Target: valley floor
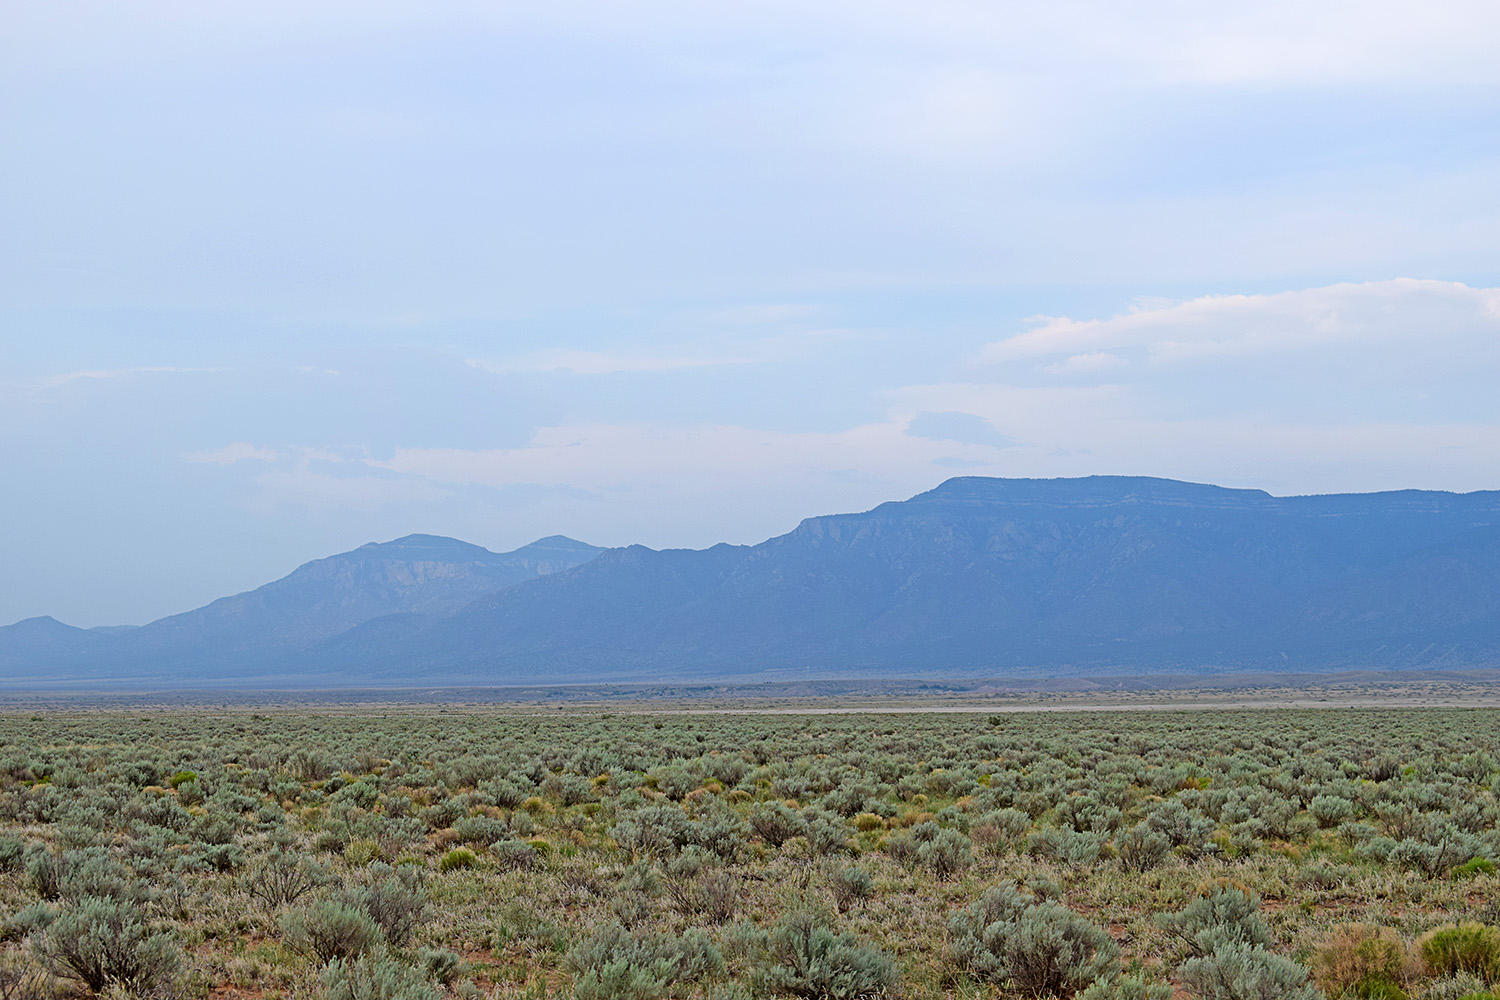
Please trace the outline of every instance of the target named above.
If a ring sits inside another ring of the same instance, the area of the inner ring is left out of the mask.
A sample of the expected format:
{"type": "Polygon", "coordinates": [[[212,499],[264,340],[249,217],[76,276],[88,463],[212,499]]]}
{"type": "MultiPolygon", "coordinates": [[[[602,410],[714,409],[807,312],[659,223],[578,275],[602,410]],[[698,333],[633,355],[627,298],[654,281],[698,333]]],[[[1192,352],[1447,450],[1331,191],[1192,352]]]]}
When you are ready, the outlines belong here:
{"type": "Polygon", "coordinates": [[[1500,720],[1487,689],[1402,683],[1400,690],[1125,693],[873,695],[865,705],[788,697],[437,704],[9,710],[0,721],[0,998],[78,995],[423,1000],[441,997],[1020,997],[1482,997],[1500,978],[1500,720]]]}

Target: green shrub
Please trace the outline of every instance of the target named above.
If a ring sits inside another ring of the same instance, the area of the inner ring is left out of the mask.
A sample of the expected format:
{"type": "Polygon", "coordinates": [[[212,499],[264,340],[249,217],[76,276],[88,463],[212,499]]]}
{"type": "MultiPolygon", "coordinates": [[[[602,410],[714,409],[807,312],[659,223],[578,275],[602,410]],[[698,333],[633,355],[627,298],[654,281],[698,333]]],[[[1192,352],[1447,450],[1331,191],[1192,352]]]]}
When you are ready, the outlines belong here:
{"type": "Polygon", "coordinates": [[[423,870],[412,866],[392,867],[382,862],[369,867],[364,884],[345,889],[341,895],[343,901],[364,910],[374,921],[388,942],[397,947],[405,947],[426,913],[428,903],[423,870]]]}
{"type": "Polygon", "coordinates": [[[740,880],[721,867],[708,865],[701,862],[684,867],[680,862],[692,859],[691,855],[684,855],[668,869],[674,877],[665,884],[676,909],[688,916],[700,918],[714,924],[721,924],[733,918],[740,905],[743,891],[740,880]]]}
{"type": "Polygon", "coordinates": [[[1230,941],[1221,944],[1208,954],[1189,959],[1181,969],[1182,981],[1195,996],[1208,1000],[1322,1000],[1322,994],[1308,980],[1308,971],[1292,960],[1261,947],[1237,941],[1230,941]]]}
{"type": "Polygon", "coordinates": [[[358,838],[350,841],[343,853],[346,862],[353,867],[363,867],[381,858],[383,853],[378,842],[369,838],[358,838]]]}
{"type": "Polygon", "coordinates": [[[1271,931],[1259,914],[1260,900],[1258,895],[1235,888],[1222,888],[1210,895],[1198,897],[1180,912],[1163,916],[1158,920],[1166,930],[1186,943],[1193,954],[1205,955],[1225,944],[1242,944],[1260,947],[1269,946],[1272,942],[1271,931]]]}
{"type": "Polygon", "coordinates": [[[13,913],[0,929],[0,940],[18,940],[47,927],[57,918],[59,912],[56,906],[46,902],[38,901],[22,908],[13,913]]]}
{"type": "Polygon", "coordinates": [[[1315,951],[1312,966],[1317,984],[1331,996],[1349,994],[1371,1000],[1400,1000],[1416,978],[1419,963],[1408,944],[1392,929],[1353,923],[1334,929],[1315,951]]]}
{"type": "Polygon", "coordinates": [[[203,804],[206,799],[206,795],[200,782],[195,777],[183,781],[175,786],[179,802],[184,806],[189,808],[203,804]]]}
{"type": "Polygon", "coordinates": [[[445,985],[450,984],[463,974],[467,966],[460,955],[449,949],[422,948],[417,955],[417,966],[426,980],[445,985]]]}
{"type": "Polygon", "coordinates": [[[918,846],[916,854],[918,862],[933,872],[940,880],[947,881],[966,869],[972,861],[972,846],[969,838],[955,829],[942,829],[928,841],[918,846]]]}
{"type": "Polygon", "coordinates": [[[323,971],[324,1000],[441,1000],[443,994],[417,971],[386,955],[362,954],[350,959],[334,958],[323,971]]]}
{"type": "Polygon", "coordinates": [[[1171,843],[1166,836],[1143,822],[1137,824],[1119,836],[1116,845],[1122,865],[1129,870],[1139,872],[1157,867],[1165,860],[1171,849],[1171,843]]]}
{"type": "Polygon", "coordinates": [[[1445,976],[1466,973],[1481,977],[1487,984],[1500,980],[1500,929],[1477,923],[1464,923],[1435,929],[1420,939],[1419,948],[1429,974],[1435,976],[1445,976]]]}
{"type": "Polygon", "coordinates": [[[1482,979],[1468,974],[1460,974],[1456,976],[1445,977],[1428,983],[1421,995],[1421,1000],[1494,1000],[1494,995],[1488,992],[1482,979]]]}
{"type": "Polygon", "coordinates": [[[527,842],[514,839],[503,839],[490,844],[490,851],[502,868],[508,870],[529,870],[536,867],[538,860],[537,852],[534,846],[527,842]]]}
{"type": "Polygon", "coordinates": [[[789,994],[811,1000],[858,1000],[886,996],[896,985],[898,977],[895,962],[881,951],[861,945],[852,935],[836,932],[816,916],[806,913],[795,913],[784,916],[773,926],[768,936],[765,961],[757,977],[761,987],[769,992],[789,994]]]}
{"type": "Polygon", "coordinates": [[[1060,903],[1036,899],[1009,889],[989,889],[978,901],[949,920],[953,951],[960,964],[975,975],[1030,996],[1070,997],[1115,969],[1119,949],[1104,931],[1060,903]]]}
{"type": "Polygon", "coordinates": [[[1458,877],[1470,877],[1493,874],[1498,870],[1496,864],[1488,858],[1477,857],[1453,868],[1453,874],[1458,877]]]}
{"type": "Polygon", "coordinates": [[[1103,846],[1098,836],[1091,832],[1065,831],[1060,836],[1054,850],[1054,857],[1070,869],[1079,870],[1090,867],[1098,861],[1103,846]]]}
{"type": "Polygon", "coordinates": [[[1169,798],[1155,805],[1147,813],[1145,821],[1152,830],[1165,836],[1174,847],[1191,856],[1202,854],[1207,849],[1216,824],[1206,817],[1196,813],[1177,798],[1169,798]]]}
{"type": "Polygon", "coordinates": [[[244,878],[242,884],[247,893],[269,908],[274,909],[291,904],[327,881],[327,874],[318,862],[278,851],[266,858],[244,878]]]}
{"type": "Polygon", "coordinates": [[[692,929],[680,936],[668,934],[633,934],[618,924],[608,924],[597,928],[568,952],[566,963],[575,974],[574,993],[580,1000],[610,1000],[616,996],[646,1000],[664,995],[673,984],[684,981],[696,983],[723,972],[724,959],[702,930],[692,929]]]}
{"type": "Polygon", "coordinates": [[[478,845],[487,844],[508,836],[508,828],[505,821],[491,816],[478,815],[464,817],[456,821],[452,826],[453,833],[461,844],[478,845]]]}
{"type": "Polygon", "coordinates": [[[61,896],[64,877],[66,869],[62,856],[49,850],[41,849],[35,851],[27,858],[25,867],[27,880],[36,894],[43,900],[55,900],[61,896]]]}
{"type": "Polygon", "coordinates": [[[919,850],[922,842],[915,830],[902,830],[893,833],[885,839],[883,850],[893,860],[906,867],[912,867],[917,863],[919,850]]]}
{"type": "Polygon", "coordinates": [[[530,951],[563,952],[567,943],[567,936],[561,928],[540,914],[534,906],[517,903],[512,903],[506,907],[500,919],[485,939],[488,947],[498,950],[513,942],[523,942],[530,951]]]}
{"type": "Polygon", "coordinates": [[[1021,809],[1003,808],[983,814],[975,820],[971,832],[973,840],[988,850],[996,851],[1013,849],[1028,833],[1032,824],[1032,817],[1021,809]]]}
{"type": "Polygon", "coordinates": [[[52,920],[35,945],[39,955],[54,975],[76,980],[95,994],[114,984],[142,993],[150,993],[167,985],[180,965],[180,954],[168,935],[151,929],[140,920],[137,907],[117,900],[87,897],[52,920]]]}
{"type": "Polygon", "coordinates": [[[325,963],[335,959],[351,959],[375,947],[383,940],[379,927],[364,909],[339,899],[321,899],[304,910],[291,912],[282,919],[282,927],[289,943],[295,947],[310,952],[325,963]]]}
{"type": "Polygon", "coordinates": [[[348,844],[348,838],[344,833],[330,829],[326,829],[319,832],[314,839],[313,848],[321,853],[340,854],[345,850],[348,844]]]}
{"type": "Polygon", "coordinates": [[[599,966],[586,969],[579,974],[573,984],[574,1000],[655,1000],[666,995],[670,988],[671,981],[665,971],[632,965],[627,959],[612,959],[599,966]]]}
{"type": "Polygon", "coordinates": [[[694,840],[693,826],[681,808],[674,805],[661,805],[638,809],[625,816],[611,828],[611,836],[622,848],[633,853],[662,854],[674,853],[694,840]]]}
{"type": "Polygon", "coordinates": [[[1459,864],[1472,860],[1475,854],[1472,838],[1461,836],[1450,830],[1437,836],[1436,843],[1410,836],[1398,841],[1388,854],[1389,863],[1420,871],[1431,879],[1448,873],[1459,864]]]}
{"type": "Polygon", "coordinates": [[[1148,984],[1142,979],[1129,976],[1121,976],[1113,978],[1105,978],[1097,980],[1078,994],[1076,1000],[1170,1000],[1173,991],[1167,986],[1148,984]]]}
{"type": "Polygon", "coordinates": [[[874,878],[866,868],[855,865],[841,869],[834,877],[832,887],[835,903],[840,912],[847,911],[855,902],[862,902],[870,898],[874,892],[874,878]]]}
{"type": "Polygon", "coordinates": [[[1319,795],[1314,797],[1308,807],[1308,811],[1322,828],[1334,827],[1353,816],[1354,806],[1348,799],[1334,795],[1319,795]]]}
{"type": "Polygon", "coordinates": [[[439,869],[444,872],[469,868],[477,863],[477,856],[471,849],[459,847],[448,851],[441,859],[439,863],[439,869]]]}
{"type": "Polygon", "coordinates": [[[0,837],[0,872],[11,872],[19,870],[23,865],[26,851],[24,841],[16,837],[0,837]]]}

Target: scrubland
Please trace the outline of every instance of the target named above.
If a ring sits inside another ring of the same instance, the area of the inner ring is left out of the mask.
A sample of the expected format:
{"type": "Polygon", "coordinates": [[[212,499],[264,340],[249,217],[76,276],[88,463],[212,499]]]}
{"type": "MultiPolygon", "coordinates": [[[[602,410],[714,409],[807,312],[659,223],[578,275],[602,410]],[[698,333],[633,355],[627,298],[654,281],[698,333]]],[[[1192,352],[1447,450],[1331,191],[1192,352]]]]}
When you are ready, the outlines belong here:
{"type": "Polygon", "coordinates": [[[1495,997],[1500,986],[1500,765],[1495,711],[1446,709],[1306,710],[1001,714],[669,715],[434,709],[53,712],[0,718],[0,999],[86,996],[434,1000],[446,997],[708,998],[1013,997],[1100,1000],[1495,997]]]}

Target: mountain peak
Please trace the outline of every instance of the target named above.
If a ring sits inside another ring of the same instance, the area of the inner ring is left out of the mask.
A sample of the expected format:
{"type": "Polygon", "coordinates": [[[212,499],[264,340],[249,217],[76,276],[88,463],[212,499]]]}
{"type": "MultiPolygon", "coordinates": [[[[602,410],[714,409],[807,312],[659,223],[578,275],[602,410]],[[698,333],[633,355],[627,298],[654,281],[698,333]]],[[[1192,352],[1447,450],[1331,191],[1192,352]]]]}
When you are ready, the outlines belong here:
{"type": "Polygon", "coordinates": [[[84,631],[66,624],[49,615],[29,617],[18,621],[5,628],[16,632],[37,635],[52,633],[60,634],[84,631]]]}
{"type": "Polygon", "coordinates": [[[480,546],[451,537],[428,534],[414,533],[386,542],[369,542],[341,556],[367,558],[371,557],[407,560],[445,561],[493,558],[497,554],[480,546]]]}
{"type": "Polygon", "coordinates": [[[582,553],[602,551],[601,547],[592,545],[560,534],[554,534],[536,540],[520,547],[507,554],[513,555],[524,553],[555,552],[582,553]]]}

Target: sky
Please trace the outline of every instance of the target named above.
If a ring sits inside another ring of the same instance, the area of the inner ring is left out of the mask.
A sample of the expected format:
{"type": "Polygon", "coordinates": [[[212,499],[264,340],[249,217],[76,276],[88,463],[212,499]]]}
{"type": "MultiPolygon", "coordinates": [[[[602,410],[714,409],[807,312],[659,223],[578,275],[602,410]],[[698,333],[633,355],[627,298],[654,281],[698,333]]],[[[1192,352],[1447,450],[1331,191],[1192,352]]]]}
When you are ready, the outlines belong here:
{"type": "Polygon", "coordinates": [[[1500,487],[1500,5],[1489,2],[922,2],[549,3],[8,0],[0,58],[0,623],[46,613],[80,626],[143,622],[271,581],[307,560],[413,532],[446,533],[501,551],[556,532],[597,544],[687,547],[762,541],[815,514],[859,510],[929,489],[950,476],[1153,475],[1288,493],[1500,487]]]}

